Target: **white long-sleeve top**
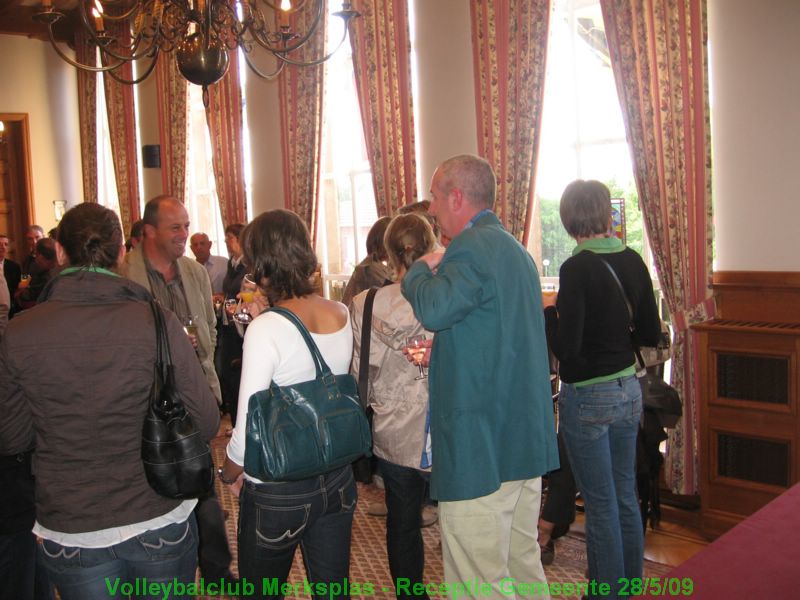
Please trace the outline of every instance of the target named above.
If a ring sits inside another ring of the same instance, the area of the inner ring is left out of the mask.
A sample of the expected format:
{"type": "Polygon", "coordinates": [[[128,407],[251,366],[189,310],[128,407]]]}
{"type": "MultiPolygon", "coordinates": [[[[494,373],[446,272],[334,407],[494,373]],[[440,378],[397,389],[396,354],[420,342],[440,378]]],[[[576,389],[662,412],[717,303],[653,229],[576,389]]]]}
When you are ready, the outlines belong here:
{"type": "MultiPolygon", "coordinates": [[[[316,374],[312,356],[296,326],[282,315],[270,311],[257,316],[247,328],[244,339],[241,378],[238,405],[237,421],[227,448],[227,456],[238,465],[244,465],[247,413],[249,399],[252,394],[268,388],[273,378],[277,385],[282,386],[313,380],[316,374]]],[[[352,355],[353,341],[349,313],[348,320],[342,329],[329,334],[311,333],[312,338],[317,345],[324,360],[335,375],[348,373],[352,355]]],[[[256,482],[261,481],[246,474],[247,479],[256,482]]]]}

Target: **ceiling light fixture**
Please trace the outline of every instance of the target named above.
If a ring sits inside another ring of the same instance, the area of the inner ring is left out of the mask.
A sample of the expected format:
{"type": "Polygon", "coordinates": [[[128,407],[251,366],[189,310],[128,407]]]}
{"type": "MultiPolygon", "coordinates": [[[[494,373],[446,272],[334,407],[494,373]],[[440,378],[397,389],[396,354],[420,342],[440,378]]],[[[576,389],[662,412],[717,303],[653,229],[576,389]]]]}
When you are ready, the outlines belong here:
{"type": "Polygon", "coordinates": [[[343,2],[342,9],[333,14],[344,21],[342,37],[332,52],[310,60],[300,60],[292,57],[292,53],[301,48],[316,34],[322,35],[326,4],[325,0],[280,0],[280,5],[269,0],[79,0],[77,9],[79,25],[85,29],[87,39],[100,50],[101,65],[83,64],[66,55],[56,44],[52,27],[67,14],[53,7],[53,0],[42,0],[40,12],[34,15],[34,19],[47,25],[51,43],[59,56],[74,67],[88,71],[109,73],[115,80],[132,85],[141,82],[153,71],[161,53],[176,52],[179,70],[187,80],[205,88],[221,79],[227,71],[229,62],[228,52],[241,48],[248,65],[259,77],[270,80],[278,76],[286,65],[313,66],[328,60],[345,41],[351,19],[360,15],[348,2],[343,2]],[[308,31],[295,33],[290,26],[290,15],[301,11],[310,11],[308,31]],[[265,70],[254,63],[253,56],[259,49],[274,57],[276,62],[272,70],[265,70]],[[133,79],[126,79],[118,71],[122,65],[140,60],[144,66],[133,79]]]}

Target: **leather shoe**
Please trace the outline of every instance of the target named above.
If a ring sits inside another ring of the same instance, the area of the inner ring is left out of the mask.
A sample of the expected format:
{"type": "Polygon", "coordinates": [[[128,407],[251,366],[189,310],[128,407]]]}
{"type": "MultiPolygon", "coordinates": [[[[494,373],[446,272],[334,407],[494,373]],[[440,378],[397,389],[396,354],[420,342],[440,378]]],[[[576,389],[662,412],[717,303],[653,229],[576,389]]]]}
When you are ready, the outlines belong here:
{"type": "Polygon", "coordinates": [[[552,538],[544,545],[540,545],[540,551],[541,561],[542,565],[546,566],[552,564],[554,560],[555,556],[554,542],[552,538]]]}

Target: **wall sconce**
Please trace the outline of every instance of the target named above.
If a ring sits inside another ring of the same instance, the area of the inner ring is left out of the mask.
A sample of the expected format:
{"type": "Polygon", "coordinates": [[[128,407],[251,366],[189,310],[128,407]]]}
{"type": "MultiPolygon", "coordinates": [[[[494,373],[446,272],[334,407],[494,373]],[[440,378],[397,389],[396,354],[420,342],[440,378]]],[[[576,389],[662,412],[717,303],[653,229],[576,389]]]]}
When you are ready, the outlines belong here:
{"type": "Polygon", "coordinates": [[[55,220],[57,224],[61,219],[64,215],[66,211],[66,200],[53,200],[55,220]]]}
{"type": "Polygon", "coordinates": [[[3,121],[0,121],[0,144],[6,143],[5,142],[5,126],[3,121]]]}

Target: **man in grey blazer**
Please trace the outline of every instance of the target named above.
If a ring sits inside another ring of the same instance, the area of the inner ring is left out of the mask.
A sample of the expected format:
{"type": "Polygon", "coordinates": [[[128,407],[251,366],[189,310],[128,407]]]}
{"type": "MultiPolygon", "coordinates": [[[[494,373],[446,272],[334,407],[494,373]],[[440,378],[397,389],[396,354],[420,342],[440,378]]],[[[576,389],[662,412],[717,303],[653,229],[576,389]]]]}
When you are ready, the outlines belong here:
{"type": "MultiPolygon", "coordinates": [[[[173,311],[184,323],[214,396],[221,402],[220,384],[214,367],[214,352],[216,341],[216,317],[213,309],[211,284],[207,270],[196,261],[184,256],[190,225],[187,211],[180,201],[170,196],[159,196],[146,203],[143,219],[144,235],[141,243],[127,255],[121,269],[121,274],[149,289],[159,303],[173,311]],[[189,318],[194,329],[189,328],[189,318]]],[[[229,569],[231,559],[221,506],[213,490],[209,496],[200,499],[195,510],[199,533],[199,564],[201,573],[206,580],[233,579],[229,569]]]]}

